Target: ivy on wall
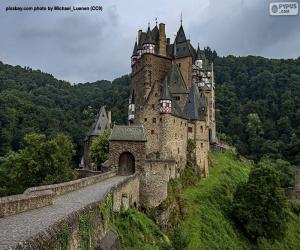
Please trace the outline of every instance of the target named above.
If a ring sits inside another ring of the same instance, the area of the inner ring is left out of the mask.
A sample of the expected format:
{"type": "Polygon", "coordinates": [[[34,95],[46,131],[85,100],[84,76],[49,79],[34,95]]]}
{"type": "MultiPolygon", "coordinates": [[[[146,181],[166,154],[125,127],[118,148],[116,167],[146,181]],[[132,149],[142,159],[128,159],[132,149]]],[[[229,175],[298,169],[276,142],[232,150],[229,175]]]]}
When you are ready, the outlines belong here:
{"type": "Polygon", "coordinates": [[[79,222],[79,232],[80,244],[80,248],[83,250],[89,250],[94,249],[93,242],[94,244],[95,232],[95,226],[94,222],[95,216],[93,211],[91,211],[86,214],[80,215],[79,222]]]}
{"type": "Polygon", "coordinates": [[[67,250],[68,248],[69,241],[70,237],[70,231],[68,225],[65,223],[62,228],[62,230],[60,234],[58,236],[58,247],[55,249],[63,250],[67,250]]]}

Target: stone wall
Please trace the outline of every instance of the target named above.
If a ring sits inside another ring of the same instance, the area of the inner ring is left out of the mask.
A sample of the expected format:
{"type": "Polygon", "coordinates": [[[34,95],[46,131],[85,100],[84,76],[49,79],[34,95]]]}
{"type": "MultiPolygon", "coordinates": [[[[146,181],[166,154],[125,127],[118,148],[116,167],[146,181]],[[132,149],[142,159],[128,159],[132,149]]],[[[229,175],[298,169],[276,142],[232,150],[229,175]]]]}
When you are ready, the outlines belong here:
{"type": "Polygon", "coordinates": [[[75,180],[73,181],[56,184],[50,185],[41,186],[29,188],[25,190],[24,194],[32,193],[40,191],[48,190],[52,190],[53,191],[55,195],[60,195],[65,193],[74,191],[86,186],[94,184],[98,182],[112,177],[116,175],[116,170],[112,171],[84,178],[75,180]]]}
{"type": "Polygon", "coordinates": [[[200,168],[200,174],[205,177],[207,177],[209,173],[208,170],[208,159],[209,145],[208,134],[209,128],[206,123],[206,121],[196,121],[195,124],[195,131],[196,155],[196,160],[197,164],[200,168]]]}
{"type": "Polygon", "coordinates": [[[125,181],[121,183],[113,189],[113,210],[115,211],[119,211],[122,207],[123,209],[127,209],[130,207],[138,207],[139,205],[139,201],[140,197],[139,196],[140,182],[138,174],[133,174],[135,175],[131,176],[125,181]]]}
{"type": "Polygon", "coordinates": [[[11,248],[13,250],[52,249],[68,249],[72,250],[83,249],[121,249],[120,239],[111,231],[110,222],[112,211],[118,211],[122,208],[126,209],[130,206],[139,206],[139,176],[137,174],[127,177],[123,182],[119,183],[106,193],[102,201],[93,203],[84,208],[70,214],[61,221],[49,227],[43,231],[11,248]],[[84,248],[82,244],[86,244],[92,248],[84,248]]]}
{"type": "Polygon", "coordinates": [[[80,178],[84,178],[100,174],[104,173],[100,171],[95,171],[87,169],[76,169],[74,170],[78,173],[78,177],[80,178]]]}
{"type": "Polygon", "coordinates": [[[14,195],[0,198],[0,218],[3,217],[12,215],[30,210],[46,206],[53,204],[53,202],[54,192],[50,190],[45,190],[43,191],[37,192],[30,194],[26,194],[14,195]]]}
{"type": "Polygon", "coordinates": [[[166,159],[175,159],[177,166],[177,173],[184,169],[186,164],[187,144],[187,120],[171,115],[162,115],[161,124],[161,128],[162,134],[161,132],[160,148],[161,158],[166,159]]]}
{"type": "Polygon", "coordinates": [[[159,205],[163,201],[166,199],[168,194],[167,189],[169,180],[175,177],[176,168],[176,164],[175,160],[171,160],[153,159],[151,160],[147,159],[145,165],[140,174],[140,203],[142,207],[147,208],[155,207],[159,205]]]}
{"type": "Polygon", "coordinates": [[[109,144],[109,153],[110,151],[109,158],[109,163],[113,168],[117,168],[119,164],[119,159],[121,154],[125,152],[131,153],[134,156],[135,160],[135,168],[137,172],[138,172],[140,168],[144,165],[145,155],[146,155],[145,148],[145,142],[124,141],[110,141],[109,144]]]}

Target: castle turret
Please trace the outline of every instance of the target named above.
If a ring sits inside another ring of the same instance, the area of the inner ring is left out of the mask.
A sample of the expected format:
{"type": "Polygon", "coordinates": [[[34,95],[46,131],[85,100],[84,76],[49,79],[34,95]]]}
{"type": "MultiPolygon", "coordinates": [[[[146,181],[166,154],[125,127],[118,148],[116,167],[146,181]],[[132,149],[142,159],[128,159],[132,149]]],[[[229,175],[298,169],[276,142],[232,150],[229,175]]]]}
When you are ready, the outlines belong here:
{"type": "Polygon", "coordinates": [[[152,38],[151,33],[150,26],[149,24],[148,29],[146,34],[145,41],[144,41],[142,46],[143,50],[142,53],[144,54],[146,53],[155,54],[155,44],[153,39],[152,38]]]}
{"type": "Polygon", "coordinates": [[[128,116],[129,125],[130,123],[131,125],[134,121],[135,107],[134,96],[134,92],[133,90],[129,98],[128,116]]]}
{"type": "Polygon", "coordinates": [[[171,95],[167,84],[167,80],[166,78],[163,82],[161,89],[160,104],[160,113],[163,114],[170,114],[172,111],[172,100],[171,95]]]}
{"type": "Polygon", "coordinates": [[[131,59],[131,65],[134,65],[138,58],[137,43],[136,41],[135,43],[131,59]]]}
{"type": "Polygon", "coordinates": [[[195,65],[201,69],[202,69],[205,58],[205,57],[204,53],[200,50],[199,44],[198,42],[198,46],[197,50],[196,55],[195,65]]]}

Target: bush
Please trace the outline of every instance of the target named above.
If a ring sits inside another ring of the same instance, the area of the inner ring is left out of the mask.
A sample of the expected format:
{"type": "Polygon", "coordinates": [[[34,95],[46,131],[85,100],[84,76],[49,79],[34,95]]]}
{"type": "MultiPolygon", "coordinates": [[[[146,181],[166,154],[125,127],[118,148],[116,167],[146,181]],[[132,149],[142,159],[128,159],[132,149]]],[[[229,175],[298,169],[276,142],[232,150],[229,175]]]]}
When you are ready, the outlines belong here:
{"type": "Polygon", "coordinates": [[[106,129],[103,133],[99,135],[99,137],[95,140],[93,142],[91,147],[91,151],[90,155],[93,162],[98,166],[99,166],[108,159],[109,155],[109,140],[108,140],[111,133],[111,129],[106,129]]]}
{"type": "Polygon", "coordinates": [[[279,178],[277,172],[268,165],[261,164],[254,168],[250,173],[248,182],[244,184],[239,185],[233,199],[233,216],[239,227],[241,227],[250,239],[255,240],[259,237],[263,237],[269,239],[278,239],[283,236],[286,228],[287,216],[286,207],[287,209],[287,202],[280,184],[279,178]]]}
{"type": "Polygon", "coordinates": [[[60,134],[51,139],[47,139],[45,135],[39,134],[30,134],[25,136],[24,140],[25,144],[24,148],[15,153],[11,153],[5,156],[0,158],[0,180],[5,178],[5,184],[4,182],[5,189],[0,189],[0,195],[8,195],[20,193],[24,191],[27,188],[40,185],[44,185],[58,183],[73,180],[75,175],[71,168],[71,161],[74,151],[73,145],[67,136],[60,134]]]}

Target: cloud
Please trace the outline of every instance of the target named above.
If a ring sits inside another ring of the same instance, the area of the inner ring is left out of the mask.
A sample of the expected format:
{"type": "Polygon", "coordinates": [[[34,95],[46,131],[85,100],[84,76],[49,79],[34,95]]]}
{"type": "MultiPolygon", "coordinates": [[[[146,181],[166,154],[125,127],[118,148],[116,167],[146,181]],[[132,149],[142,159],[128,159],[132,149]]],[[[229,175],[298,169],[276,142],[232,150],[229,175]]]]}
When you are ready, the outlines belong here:
{"type": "MultiPolygon", "coordinates": [[[[153,24],[156,17],[166,24],[166,29],[169,36],[173,39],[173,33],[178,30],[180,23],[180,13],[183,12],[183,23],[187,36],[190,36],[194,46],[199,41],[202,47],[208,45],[222,55],[246,55],[250,54],[271,57],[299,57],[300,45],[300,17],[275,17],[269,16],[268,9],[269,2],[258,0],[245,1],[241,0],[191,0],[185,1],[177,0],[169,1],[153,0],[149,2],[137,0],[126,1],[118,0],[108,0],[100,1],[104,8],[103,12],[53,12],[27,13],[5,12],[5,6],[36,5],[70,5],[71,0],[34,0],[22,1],[1,0],[0,5],[0,26],[1,34],[0,45],[0,60],[8,64],[27,66],[53,74],[55,77],[73,82],[90,82],[102,79],[111,79],[130,72],[130,58],[137,32],[141,28],[146,29],[149,21],[153,24]]],[[[99,1],[93,0],[72,0],[72,5],[83,6],[99,5],[99,1]]]]}

